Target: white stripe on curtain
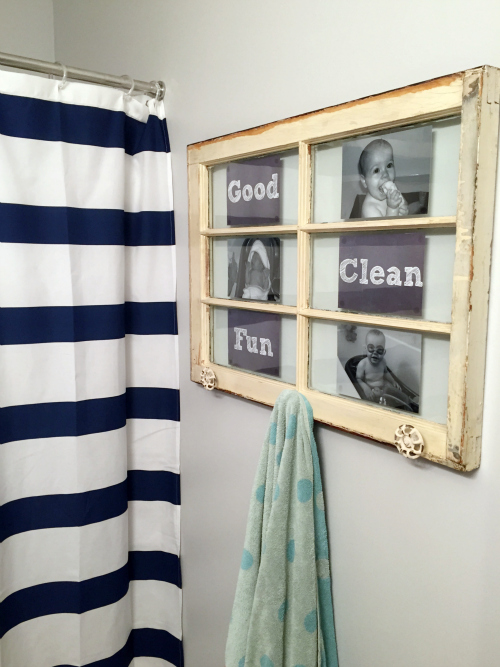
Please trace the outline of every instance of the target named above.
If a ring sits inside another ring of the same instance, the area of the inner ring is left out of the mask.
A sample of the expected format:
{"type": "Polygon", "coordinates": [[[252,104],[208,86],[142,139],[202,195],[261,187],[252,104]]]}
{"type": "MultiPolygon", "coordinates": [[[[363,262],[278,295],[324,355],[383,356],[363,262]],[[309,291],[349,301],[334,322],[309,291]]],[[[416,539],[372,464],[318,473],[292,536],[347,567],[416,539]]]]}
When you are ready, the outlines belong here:
{"type": "Polygon", "coordinates": [[[122,209],[128,212],[172,210],[172,187],[159,177],[171,168],[169,154],[147,152],[123,156],[123,149],[73,145],[60,142],[50,142],[4,137],[0,146],[0,163],[12,165],[8,172],[3,172],[0,181],[0,201],[7,203],[22,203],[35,206],[65,206],[88,209],[122,209]],[[15,177],[19,170],[24,170],[25,179],[22,183],[15,177]],[[36,166],[43,163],[45,169],[41,170],[36,166]]]}
{"type": "Polygon", "coordinates": [[[0,72],[0,664],[4,667],[181,667],[183,662],[181,621],[179,453],[179,397],[175,270],[175,246],[170,154],[163,105],[127,98],[120,90],[69,82],[61,91],[56,81],[10,72],[0,72]]]}
{"type": "Polygon", "coordinates": [[[105,245],[82,246],[54,245],[50,246],[10,243],[0,245],[0,307],[60,306],[120,304],[125,301],[175,301],[175,254],[175,246],[146,246],[122,248],[117,246],[105,245]],[[72,271],[77,272],[78,280],[73,283],[67,280],[72,271]]]}

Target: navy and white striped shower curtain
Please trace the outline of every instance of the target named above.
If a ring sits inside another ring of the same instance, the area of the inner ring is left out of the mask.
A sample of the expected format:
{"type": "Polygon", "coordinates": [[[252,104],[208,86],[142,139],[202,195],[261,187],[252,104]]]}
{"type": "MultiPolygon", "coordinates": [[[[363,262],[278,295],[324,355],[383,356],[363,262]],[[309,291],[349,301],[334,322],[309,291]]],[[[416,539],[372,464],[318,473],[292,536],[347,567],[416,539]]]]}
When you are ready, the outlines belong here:
{"type": "Polygon", "coordinates": [[[169,146],[163,105],[129,98],[118,90],[70,82],[61,89],[58,82],[17,73],[0,72],[0,667],[61,667],[91,665],[95,667],[164,667],[182,664],[179,546],[179,416],[174,227],[169,146]]]}

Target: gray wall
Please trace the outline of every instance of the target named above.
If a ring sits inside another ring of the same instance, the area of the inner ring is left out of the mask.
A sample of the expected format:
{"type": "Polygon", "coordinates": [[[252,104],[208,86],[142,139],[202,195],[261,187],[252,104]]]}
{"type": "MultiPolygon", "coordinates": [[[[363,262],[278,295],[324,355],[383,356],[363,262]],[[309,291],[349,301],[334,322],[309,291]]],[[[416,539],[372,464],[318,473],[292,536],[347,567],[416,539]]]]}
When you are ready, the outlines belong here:
{"type": "MultiPolygon", "coordinates": [[[[173,157],[178,247],[179,312],[181,336],[183,556],[185,591],[185,646],[187,667],[221,667],[224,663],[224,644],[241,553],[251,485],[271,410],[219,392],[209,393],[189,381],[188,254],[186,169],[186,144],[380,92],[482,64],[500,65],[500,3],[496,0],[432,0],[371,2],[367,0],[254,0],[248,3],[231,0],[54,0],[56,59],[66,63],[145,79],[162,78],[167,82],[167,105],[173,157]]],[[[333,570],[335,608],[341,667],[498,667],[500,657],[500,425],[497,332],[500,327],[500,236],[497,231],[491,305],[482,468],[471,475],[462,475],[426,462],[409,463],[391,449],[320,426],[316,429],[326,490],[333,570]]]]}
{"type": "Polygon", "coordinates": [[[33,58],[54,61],[54,38],[53,5],[52,0],[0,0],[0,51],[33,58]]]}

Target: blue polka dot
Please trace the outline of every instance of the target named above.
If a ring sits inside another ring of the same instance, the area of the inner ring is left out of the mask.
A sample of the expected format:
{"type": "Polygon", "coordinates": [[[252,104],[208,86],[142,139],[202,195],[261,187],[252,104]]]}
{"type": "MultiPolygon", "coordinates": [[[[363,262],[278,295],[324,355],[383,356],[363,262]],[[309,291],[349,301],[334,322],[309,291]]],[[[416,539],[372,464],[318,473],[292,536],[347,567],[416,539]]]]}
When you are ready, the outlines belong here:
{"type": "Polygon", "coordinates": [[[256,498],[260,503],[264,503],[265,491],[265,485],[260,485],[257,490],[255,494],[256,498]]]}
{"type": "Polygon", "coordinates": [[[276,462],[278,466],[280,465],[282,457],[282,452],[280,452],[276,457],[276,462]]]}
{"type": "Polygon", "coordinates": [[[274,445],[276,444],[277,424],[278,423],[273,422],[270,424],[269,433],[269,443],[270,445],[274,445]]]}
{"type": "Polygon", "coordinates": [[[243,656],[238,663],[238,667],[244,667],[245,663],[245,656],[243,656]]]}
{"type": "Polygon", "coordinates": [[[294,562],[295,554],[295,540],[292,539],[288,541],[287,548],[287,559],[290,563],[294,562]]]}
{"type": "Polygon", "coordinates": [[[253,557],[250,552],[249,552],[245,549],[244,548],[241,563],[241,567],[243,570],[247,570],[251,568],[253,564],[253,557]]]}
{"type": "Polygon", "coordinates": [[[277,500],[280,494],[280,489],[279,484],[276,484],[273,500],[277,500]]]}
{"type": "Polygon", "coordinates": [[[289,418],[287,425],[286,434],[286,439],[289,439],[294,437],[296,432],[297,420],[296,416],[292,414],[289,418]]]}
{"type": "Polygon", "coordinates": [[[310,500],[312,496],[313,488],[312,482],[308,479],[304,478],[297,483],[297,495],[300,502],[304,503],[310,500]]]}
{"type": "Polygon", "coordinates": [[[285,600],[280,607],[278,611],[278,617],[281,622],[283,622],[288,608],[288,602],[289,601],[285,600]]]}
{"type": "Polygon", "coordinates": [[[314,633],[317,627],[317,614],[316,610],[314,610],[311,612],[305,617],[304,622],[304,626],[308,633],[314,633]]]}
{"type": "Polygon", "coordinates": [[[265,655],[261,657],[260,662],[261,667],[274,667],[274,664],[267,655],[265,655]]]}

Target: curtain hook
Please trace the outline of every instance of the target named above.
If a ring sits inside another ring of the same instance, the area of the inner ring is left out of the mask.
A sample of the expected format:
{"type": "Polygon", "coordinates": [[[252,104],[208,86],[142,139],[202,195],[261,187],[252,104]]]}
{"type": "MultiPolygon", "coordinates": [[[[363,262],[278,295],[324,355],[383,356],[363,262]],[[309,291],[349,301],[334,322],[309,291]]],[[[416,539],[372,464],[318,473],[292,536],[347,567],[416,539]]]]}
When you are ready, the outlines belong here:
{"type": "Polygon", "coordinates": [[[65,65],[58,61],[54,63],[58,65],[63,69],[63,75],[61,80],[58,86],[58,89],[61,90],[66,86],[67,82],[67,68],[65,65]]]}
{"type": "Polygon", "coordinates": [[[128,75],[122,75],[121,79],[122,78],[132,84],[130,90],[126,93],[125,93],[124,97],[129,98],[131,97],[135,88],[135,80],[131,77],[128,75]]]}

